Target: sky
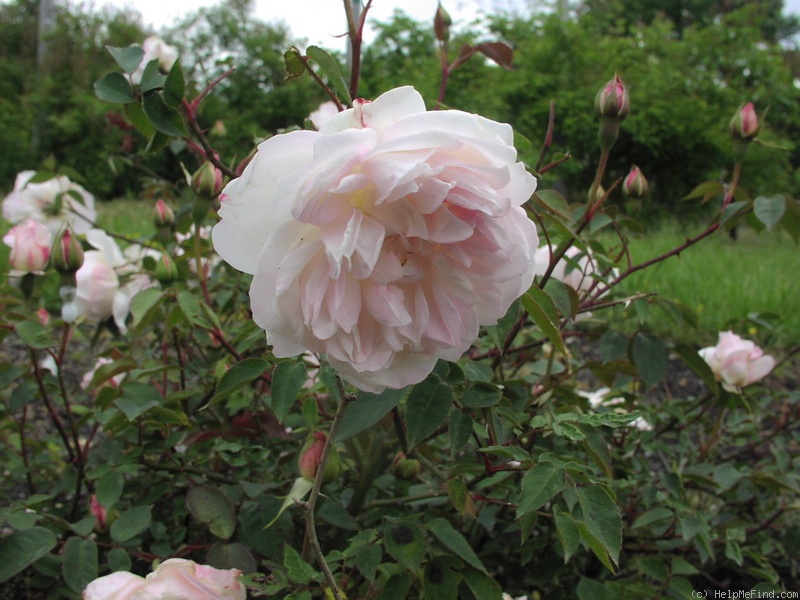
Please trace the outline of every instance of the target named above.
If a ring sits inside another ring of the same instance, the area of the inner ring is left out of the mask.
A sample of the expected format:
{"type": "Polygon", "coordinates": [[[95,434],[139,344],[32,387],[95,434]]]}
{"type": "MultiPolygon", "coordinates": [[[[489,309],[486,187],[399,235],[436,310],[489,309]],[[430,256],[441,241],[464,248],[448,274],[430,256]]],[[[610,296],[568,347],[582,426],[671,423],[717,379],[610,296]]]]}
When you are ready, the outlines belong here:
{"type": "MultiPolygon", "coordinates": [[[[347,31],[342,0],[255,0],[255,17],[263,21],[283,21],[288,25],[294,38],[306,38],[309,44],[315,44],[337,49],[345,44],[342,38],[335,37],[347,31]]],[[[200,7],[216,5],[220,0],[92,0],[95,7],[110,5],[132,7],[142,14],[144,24],[152,26],[157,32],[161,27],[168,25],[177,18],[200,7]]],[[[432,22],[439,0],[374,0],[369,15],[372,20],[387,21],[395,9],[400,9],[416,20],[432,22]]],[[[479,14],[482,4],[490,4],[491,0],[445,0],[444,4],[453,18],[456,25],[468,23],[479,14]]],[[[366,31],[365,38],[370,41],[370,33],[366,31]]]]}

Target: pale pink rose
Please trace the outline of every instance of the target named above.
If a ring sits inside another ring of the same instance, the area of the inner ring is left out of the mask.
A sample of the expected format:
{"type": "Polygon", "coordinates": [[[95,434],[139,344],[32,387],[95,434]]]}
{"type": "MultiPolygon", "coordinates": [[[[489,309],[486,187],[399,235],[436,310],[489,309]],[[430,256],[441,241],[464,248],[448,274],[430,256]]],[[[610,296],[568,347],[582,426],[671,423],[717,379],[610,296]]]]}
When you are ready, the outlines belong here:
{"type": "Polygon", "coordinates": [[[132,298],[141,290],[152,285],[150,278],[140,272],[142,258],[152,252],[137,246],[129,246],[123,253],[111,237],[101,230],[93,229],[87,233],[87,241],[98,250],[87,251],[84,256],[84,263],[76,273],[76,289],[74,301],[79,315],[85,315],[101,320],[112,316],[121,333],[127,332],[125,322],[129,312],[132,298]]]}
{"type": "Polygon", "coordinates": [[[330,120],[337,115],[339,111],[336,105],[333,101],[328,101],[323,103],[314,111],[309,115],[309,119],[318,130],[330,120]]]}
{"type": "Polygon", "coordinates": [[[764,354],[762,349],[757,346],[751,341],[743,339],[730,331],[720,332],[717,346],[702,348],[698,353],[710,367],[716,378],[727,391],[738,392],[743,388],[763,378],[772,371],[775,366],[776,362],[772,356],[764,354]]]}
{"type": "Polygon", "coordinates": [[[457,360],[476,338],[481,325],[493,325],[532,283],[537,232],[522,206],[536,188],[536,180],[516,159],[511,126],[456,110],[426,111],[423,100],[413,88],[403,87],[387,92],[373,102],[359,101],[324,124],[320,131],[295,131],[265,140],[240,178],[229,183],[221,195],[220,221],[211,235],[218,254],[235,268],[254,275],[250,293],[254,321],[266,331],[276,357],[288,357],[310,351],[324,356],[352,385],[370,392],[402,387],[424,380],[439,359],[457,360]]]}
{"type": "Polygon", "coordinates": [[[94,580],[83,592],[83,600],[246,600],[246,588],[236,579],[242,572],[236,569],[222,570],[205,565],[201,565],[185,559],[168,559],[159,565],[155,571],[144,578],[125,572],[119,572],[94,580]]]}
{"type": "Polygon", "coordinates": [[[71,181],[65,176],[58,176],[39,183],[30,183],[36,173],[32,171],[25,171],[18,174],[15,183],[14,190],[2,201],[2,212],[5,219],[15,224],[30,219],[45,224],[54,236],[66,222],[74,232],[80,234],[85,233],[91,228],[96,216],[93,196],[81,186],[71,181]]]}
{"type": "Polygon", "coordinates": [[[9,230],[3,237],[3,242],[11,248],[9,262],[13,270],[11,275],[21,275],[29,273],[42,273],[48,262],[52,243],[52,235],[49,229],[41,223],[29,218],[22,223],[9,230]]]}
{"type": "Polygon", "coordinates": [[[143,42],[142,46],[145,51],[139,66],[131,75],[131,81],[135,84],[139,84],[145,69],[148,63],[154,60],[158,60],[159,69],[165,73],[169,71],[177,60],[179,54],[177,48],[166,43],[158,36],[148,36],[143,42]]]}

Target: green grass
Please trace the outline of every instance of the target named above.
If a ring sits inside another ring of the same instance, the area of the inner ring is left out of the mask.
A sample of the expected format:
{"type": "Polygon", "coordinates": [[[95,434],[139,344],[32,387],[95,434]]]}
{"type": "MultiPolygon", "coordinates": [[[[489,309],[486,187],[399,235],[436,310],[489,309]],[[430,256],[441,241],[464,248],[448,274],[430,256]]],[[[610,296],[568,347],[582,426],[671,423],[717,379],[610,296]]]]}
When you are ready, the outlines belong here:
{"type": "MultiPolygon", "coordinates": [[[[800,249],[789,236],[780,231],[757,233],[743,226],[736,241],[725,232],[717,232],[679,255],[631,276],[623,282],[623,291],[630,293],[638,291],[653,291],[663,298],[683,304],[698,314],[699,332],[687,327],[679,328],[659,310],[651,310],[648,323],[655,331],[678,341],[714,343],[718,332],[732,328],[741,334],[775,345],[788,346],[800,343],[800,249]]],[[[675,223],[664,225],[640,239],[632,241],[631,254],[636,263],[644,261],[673,249],[701,231],[700,227],[685,230],[675,223]]]]}
{"type": "Polygon", "coordinates": [[[155,231],[155,227],[153,223],[153,203],[142,200],[115,200],[107,202],[98,203],[97,208],[98,215],[96,221],[99,226],[109,232],[135,238],[142,238],[151,236],[155,231]]]}

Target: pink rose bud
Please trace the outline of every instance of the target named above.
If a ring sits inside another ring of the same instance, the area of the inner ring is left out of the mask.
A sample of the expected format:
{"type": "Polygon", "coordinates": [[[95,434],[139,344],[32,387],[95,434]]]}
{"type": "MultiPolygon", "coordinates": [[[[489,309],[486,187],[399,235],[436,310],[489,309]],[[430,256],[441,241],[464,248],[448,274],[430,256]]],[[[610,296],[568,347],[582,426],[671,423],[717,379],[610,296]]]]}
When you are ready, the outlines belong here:
{"type": "Polygon", "coordinates": [[[200,196],[208,198],[214,198],[218,196],[223,186],[223,177],[221,171],[209,162],[205,162],[195,173],[192,177],[191,182],[192,189],[200,196]]]}
{"type": "Polygon", "coordinates": [[[434,29],[437,40],[444,42],[448,41],[450,37],[450,28],[452,24],[452,19],[448,12],[442,7],[441,2],[438,5],[436,14],[434,20],[434,29]]]}
{"type": "Polygon", "coordinates": [[[14,227],[4,235],[3,242],[11,248],[9,262],[12,268],[20,274],[33,273],[40,273],[46,268],[51,251],[52,235],[45,225],[32,219],[28,219],[22,223],[14,227]]]}
{"type": "Polygon", "coordinates": [[[62,274],[72,274],[79,270],[84,261],[84,253],[79,240],[75,237],[70,229],[66,228],[61,231],[57,236],[52,248],[51,257],[50,255],[51,264],[56,271],[62,274]]]}
{"type": "Polygon", "coordinates": [[[643,198],[648,195],[649,188],[647,180],[638,167],[634,165],[623,181],[623,192],[628,198],[639,199],[643,198]]]}
{"type": "Polygon", "coordinates": [[[42,307],[37,310],[36,313],[37,320],[43,325],[47,326],[50,321],[50,314],[46,308],[42,307]]]}
{"type": "Polygon", "coordinates": [[[626,85],[616,73],[614,78],[605,84],[598,92],[595,99],[595,109],[598,115],[602,118],[620,121],[624,120],[628,115],[630,111],[630,104],[628,91],[626,85]]]}
{"type": "Polygon", "coordinates": [[[107,510],[98,502],[96,494],[92,494],[90,498],[90,512],[95,518],[97,528],[101,530],[105,529],[107,521],[107,510]]]}
{"type": "Polygon", "coordinates": [[[730,123],[730,132],[734,139],[748,142],[754,139],[758,134],[761,127],[753,103],[751,102],[740,107],[734,115],[730,123]]]}
{"type": "MultiPolygon", "coordinates": [[[[315,432],[307,441],[301,451],[298,461],[298,466],[301,476],[308,480],[313,481],[315,478],[321,462],[322,453],[327,440],[327,434],[320,432],[315,432]]],[[[323,482],[329,482],[338,477],[340,470],[340,460],[334,448],[330,448],[324,475],[323,482]]]]}
{"type": "Polygon", "coordinates": [[[158,258],[155,269],[155,278],[162,284],[167,285],[178,279],[179,275],[177,267],[171,257],[166,253],[162,253],[160,257],[158,258]]]}
{"type": "Polygon", "coordinates": [[[224,137],[227,135],[227,131],[223,121],[218,119],[215,122],[211,130],[211,134],[217,137],[224,137]]]}
{"type": "Polygon", "coordinates": [[[163,199],[158,199],[154,205],[153,216],[153,221],[157,228],[170,228],[174,223],[175,218],[173,210],[169,207],[163,199]]]}

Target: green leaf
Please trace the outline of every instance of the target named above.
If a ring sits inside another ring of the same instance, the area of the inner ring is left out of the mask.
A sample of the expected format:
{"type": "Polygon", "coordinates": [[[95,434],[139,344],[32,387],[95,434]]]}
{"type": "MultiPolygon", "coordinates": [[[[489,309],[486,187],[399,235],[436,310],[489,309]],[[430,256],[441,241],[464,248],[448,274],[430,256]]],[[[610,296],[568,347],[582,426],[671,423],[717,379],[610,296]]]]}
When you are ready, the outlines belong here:
{"type": "Polygon", "coordinates": [[[152,408],[161,404],[162,398],[160,392],[154,387],[144,383],[131,381],[133,382],[124,382],[121,387],[122,391],[122,397],[118,398],[114,403],[125,415],[127,419],[131,422],[152,408]]]}
{"type": "Polygon", "coordinates": [[[230,569],[240,569],[244,574],[255,573],[258,569],[256,559],[248,548],[244,545],[240,543],[228,543],[218,542],[211,546],[205,558],[205,562],[214,568],[227,570],[230,569]]]}
{"type": "Polygon", "coordinates": [[[721,216],[720,220],[720,224],[724,225],[736,216],[743,213],[744,209],[749,206],[749,203],[745,201],[740,201],[738,202],[733,202],[725,208],[721,216]]]}
{"type": "Polygon", "coordinates": [[[469,386],[464,393],[462,400],[462,404],[466,407],[475,408],[481,408],[496,405],[502,397],[502,391],[497,386],[485,383],[477,383],[469,386]]]}
{"type": "MultiPolygon", "coordinates": [[[[156,132],[154,125],[150,121],[144,111],[141,103],[137,102],[130,102],[124,105],[125,114],[130,121],[142,135],[149,139],[153,137],[156,132]]],[[[162,292],[158,288],[148,288],[139,294],[147,291],[162,292]]]]}
{"type": "Polygon", "coordinates": [[[568,355],[566,347],[561,336],[558,324],[558,312],[555,305],[552,300],[545,292],[534,286],[533,285],[521,298],[521,303],[534,322],[563,355],[568,355]]]}
{"type": "Polygon", "coordinates": [[[461,581],[461,575],[452,569],[450,565],[440,558],[436,558],[426,564],[423,575],[423,591],[425,600],[452,600],[458,597],[458,587],[461,581]]]}
{"type": "Polygon", "coordinates": [[[374,582],[377,569],[381,563],[383,553],[380,545],[374,544],[367,544],[359,549],[356,553],[354,560],[355,565],[359,572],[371,582],[374,582]]]}
{"type": "Polygon", "coordinates": [[[767,228],[770,232],[778,222],[779,223],[785,212],[786,208],[786,200],[784,196],[780,195],[776,195],[770,197],[760,196],[755,199],[753,203],[754,214],[767,228]]]}
{"type": "Polygon", "coordinates": [[[147,505],[134,508],[124,512],[115,520],[110,529],[110,533],[113,540],[118,543],[123,543],[127,541],[146,530],[150,526],[151,520],[152,505],[147,505]]]}
{"type": "Polygon", "coordinates": [[[93,539],[83,539],[79,537],[71,537],[65,543],[62,554],[62,572],[64,579],[70,588],[77,593],[81,593],[91,581],[98,577],[98,552],[97,547],[93,539]]]}
{"type": "Polygon", "coordinates": [[[673,348],[673,352],[680,357],[687,366],[697,375],[703,380],[715,396],[719,396],[719,386],[714,374],[709,366],[698,353],[697,350],[685,344],[679,344],[673,348]]]}
{"type": "Polygon", "coordinates": [[[0,583],[8,580],[50,552],[57,544],[56,535],[50,530],[43,527],[32,527],[32,528],[15,531],[0,540],[0,583]]]}
{"type": "Polygon", "coordinates": [[[309,46],[306,52],[308,57],[317,63],[340,99],[345,101],[349,104],[352,100],[349,93],[348,87],[342,75],[338,62],[326,51],[316,46],[309,46]]]}
{"type": "Polygon", "coordinates": [[[300,477],[295,480],[292,488],[289,493],[284,499],[284,501],[273,519],[262,528],[267,529],[273,525],[278,520],[285,510],[291,506],[295,506],[297,501],[303,500],[310,492],[313,486],[313,481],[300,477]]]}
{"type": "Polygon", "coordinates": [[[463,479],[457,477],[448,480],[446,486],[448,496],[455,509],[462,515],[476,516],[476,512],[474,504],[463,479]]]}
{"type": "Polygon", "coordinates": [[[518,517],[538,509],[564,488],[565,473],[563,469],[550,463],[539,463],[527,471],[522,480],[520,497],[518,502],[517,511],[518,517]]]}
{"type": "Polygon", "coordinates": [[[109,566],[112,571],[131,571],[132,562],[130,556],[127,551],[122,548],[113,548],[109,551],[107,561],[109,566]]]}
{"type": "Polygon", "coordinates": [[[698,198],[702,198],[704,203],[716,195],[724,191],[724,185],[718,181],[708,181],[698,185],[693,191],[683,198],[683,200],[688,200],[698,198]]]}
{"type": "Polygon", "coordinates": [[[167,136],[181,137],[189,135],[183,119],[178,110],[167,105],[161,94],[152,92],[145,95],[143,99],[143,107],[145,114],[159,132],[167,136]]]}
{"type": "Polygon", "coordinates": [[[143,72],[140,82],[140,89],[142,93],[145,93],[162,88],[166,80],[166,76],[160,73],[159,68],[159,63],[158,59],[153,59],[147,63],[143,72]]]}
{"type": "Polygon", "coordinates": [[[537,191],[533,196],[533,200],[540,206],[554,215],[567,222],[574,223],[574,219],[567,200],[560,194],[553,189],[537,191]]]}
{"type": "Polygon", "coordinates": [[[603,486],[589,484],[574,487],[582,513],[582,519],[591,533],[603,546],[615,564],[619,565],[619,556],[622,540],[622,523],[620,511],[615,501],[610,494],[603,486]]]}
{"type": "Polygon", "coordinates": [[[606,361],[611,361],[627,357],[629,341],[627,336],[619,332],[609,330],[602,335],[599,341],[599,350],[602,358],[606,361]]]}
{"type": "Polygon", "coordinates": [[[555,513],[554,520],[557,534],[563,550],[565,565],[577,549],[580,539],[579,531],[577,526],[577,522],[571,514],[559,511],[555,513]]]}
{"type": "Polygon", "coordinates": [[[131,371],[139,367],[138,362],[130,358],[115,359],[112,363],[102,365],[96,369],[90,383],[86,388],[87,391],[94,391],[117,375],[131,371]]]}
{"type": "Polygon", "coordinates": [[[216,392],[212,399],[213,402],[226,398],[236,391],[247,385],[259,377],[268,369],[270,365],[269,361],[259,358],[247,358],[235,364],[222,375],[216,389],[216,392]]]}
{"type": "Polygon", "coordinates": [[[365,392],[359,392],[355,401],[350,403],[345,409],[336,437],[337,442],[347,439],[374,425],[398,405],[406,391],[406,387],[402,389],[387,389],[379,394],[373,394],[365,392]]]}
{"type": "Polygon", "coordinates": [[[483,572],[470,569],[464,569],[461,573],[463,579],[477,600],[502,600],[502,589],[498,583],[490,576],[483,572]]]}
{"type": "Polygon", "coordinates": [[[454,528],[450,522],[442,518],[435,518],[427,523],[426,526],[440,542],[459,557],[476,569],[485,573],[487,572],[485,567],[464,536],[454,528]]]}
{"type": "Polygon", "coordinates": [[[94,83],[94,87],[95,95],[100,99],[107,102],[125,104],[130,103],[135,101],[135,97],[129,80],[123,75],[119,73],[114,72],[107,74],[102,78],[94,83]]]}
{"type": "Polygon", "coordinates": [[[177,298],[178,304],[185,317],[194,325],[204,327],[207,325],[204,314],[200,306],[200,302],[194,294],[188,291],[184,290],[178,293],[177,298]]]}
{"type": "Polygon", "coordinates": [[[31,348],[40,349],[51,347],[55,345],[55,341],[50,339],[47,328],[38,321],[34,320],[24,320],[16,323],[14,327],[17,334],[20,338],[22,342],[31,348]]]}
{"type": "Polygon", "coordinates": [[[0,390],[4,389],[12,383],[16,382],[17,380],[28,372],[28,368],[21,365],[7,365],[0,366],[0,390]]]}
{"type": "Polygon", "coordinates": [[[144,56],[144,50],[141,45],[136,44],[126,47],[121,47],[105,46],[107,50],[112,56],[125,73],[133,73],[139,66],[144,56]]]}
{"type": "Polygon", "coordinates": [[[435,431],[448,415],[452,404],[452,388],[442,382],[438,376],[432,374],[427,379],[413,387],[406,401],[406,421],[409,447],[411,448],[435,431]]]}
{"type": "Polygon", "coordinates": [[[116,470],[107,473],[98,479],[95,485],[95,489],[97,500],[103,508],[107,510],[112,508],[121,497],[124,486],[124,480],[123,475],[116,470]]]}
{"type": "Polygon", "coordinates": [[[203,485],[190,485],[186,500],[186,507],[195,518],[208,526],[211,533],[217,537],[227,541],[233,534],[236,526],[236,515],[233,505],[226,495],[218,489],[203,485]]]}
{"type": "Polygon", "coordinates": [[[133,315],[133,328],[140,324],[147,314],[154,308],[164,296],[164,292],[157,288],[148,288],[135,295],[131,301],[131,315],[133,315]]]}
{"type": "Polygon", "coordinates": [[[633,528],[645,527],[651,524],[668,519],[672,519],[674,514],[672,510],[666,507],[658,507],[641,514],[635,521],[632,527],[633,528]]]}
{"type": "Polygon", "coordinates": [[[384,543],[389,554],[403,567],[412,572],[417,571],[425,555],[426,546],[423,534],[417,525],[409,519],[398,519],[387,524],[384,528],[384,543]]]}
{"type": "Polygon", "coordinates": [[[453,410],[450,415],[449,420],[449,432],[451,451],[452,453],[459,452],[468,442],[473,431],[473,420],[470,415],[459,410],[453,410]]]}
{"type": "Polygon", "coordinates": [[[167,105],[173,108],[180,106],[183,100],[185,92],[185,83],[184,74],[180,62],[176,61],[169,72],[164,83],[164,100],[167,105]]]}
{"type": "Polygon", "coordinates": [[[284,59],[286,75],[286,79],[289,80],[300,76],[306,71],[305,63],[303,62],[301,52],[295,47],[293,47],[284,53],[284,59]]]}
{"type": "Polygon", "coordinates": [[[278,364],[275,368],[272,375],[271,398],[271,406],[277,419],[281,422],[285,419],[308,378],[306,366],[300,361],[285,361],[278,364]]]}
{"type": "Polygon", "coordinates": [[[401,572],[391,576],[382,590],[376,600],[408,600],[409,596],[409,592],[412,582],[411,576],[405,572],[401,572]]]}
{"type": "Polygon", "coordinates": [[[647,334],[639,333],[633,338],[632,351],[633,362],[637,369],[645,386],[650,387],[661,380],[665,376],[668,364],[666,347],[662,341],[657,337],[647,334]]]}
{"type": "Polygon", "coordinates": [[[307,584],[313,579],[316,574],[315,569],[301,558],[298,552],[287,543],[284,547],[284,558],[283,565],[290,580],[300,584],[307,584]]]}

